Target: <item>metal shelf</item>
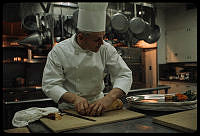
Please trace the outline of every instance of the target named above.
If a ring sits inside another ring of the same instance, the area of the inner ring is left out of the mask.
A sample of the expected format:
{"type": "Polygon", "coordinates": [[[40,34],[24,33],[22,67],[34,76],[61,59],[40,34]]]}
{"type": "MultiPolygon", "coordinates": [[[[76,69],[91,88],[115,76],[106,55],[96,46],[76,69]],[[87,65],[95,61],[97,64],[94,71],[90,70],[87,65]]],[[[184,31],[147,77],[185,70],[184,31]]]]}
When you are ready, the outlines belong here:
{"type": "Polygon", "coordinates": [[[9,102],[2,102],[7,105],[10,104],[17,104],[24,103],[37,102],[50,101],[54,101],[50,98],[41,98],[43,99],[39,99],[27,100],[23,101],[9,102]]]}
{"type": "Polygon", "coordinates": [[[2,38],[24,38],[28,36],[29,35],[8,35],[4,34],[3,33],[2,38]]]}
{"type": "Polygon", "coordinates": [[[14,90],[21,91],[19,90],[23,91],[29,89],[41,90],[43,88],[40,86],[29,86],[27,87],[21,87],[15,88],[17,87],[13,88],[3,88],[1,89],[5,91],[8,90],[14,90]]]}
{"type": "Polygon", "coordinates": [[[28,60],[28,59],[24,61],[15,61],[3,60],[3,64],[6,64],[13,63],[11,64],[16,63],[16,64],[23,63],[29,63],[27,64],[32,63],[30,64],[37,63],[46,63],[46,59],[44,60],[40,60],[36,59],[28,60]]]}
{"type": "Polygon", "coordinates": [[[4,45],[1,47],[6,48],[26,48],[24,46],[20,45],[11,45],[13,46],[9,45],[4,45]]]}

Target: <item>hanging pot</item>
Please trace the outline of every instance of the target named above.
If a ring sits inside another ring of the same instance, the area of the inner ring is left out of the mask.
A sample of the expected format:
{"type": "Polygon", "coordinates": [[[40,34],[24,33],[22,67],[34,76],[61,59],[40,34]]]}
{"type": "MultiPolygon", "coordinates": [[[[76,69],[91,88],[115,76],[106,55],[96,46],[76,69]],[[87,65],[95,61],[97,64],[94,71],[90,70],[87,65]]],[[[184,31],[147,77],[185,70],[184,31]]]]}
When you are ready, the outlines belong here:
{"type": "Polygon", "coordinates": [[[36,20],[36,16],[32,14],[33,15],[29,15],[23,18],[22,21],[22,25],[25,30],[28,31],[32,32],[37,30],[38,29],[37,26],[36,20]]]}
{"type": "Polygon", "coordinates": [[[129,24],[129,28],[134,35],[136,35],[140,34],[144,32],[145,26],[146,25],[144,20],[142,18],[138,17],[134,17],[129,21],[130,23],[129,24]]]}
{"type": "Polygon", "coordinates": [[[111,25],[113,29],[120,33],[124,33],[128,31],[128,27],[129,23],[127,18],[124,14],[120,13],[118,13],[114,14],[111,18],[111,25]]]}
{"type": "MultiPolygon", "coordinates": [[[[32,33],[39,30],[38,25],[37,27],[37,22],[36,18],[37,14],[32,14],[30,15],[29,15],[23,18],[22,21],[22,25],[26,32],[27,31],[28,33],[32,33]]],[[[39,13],[38,16],[39,14],[38,18],[39,20],[38,24],[39,22],[40,27],[42,26],[48,28],[53,29],[54,25],[54,19],[52,15],[52,14],[39,13]]]]}

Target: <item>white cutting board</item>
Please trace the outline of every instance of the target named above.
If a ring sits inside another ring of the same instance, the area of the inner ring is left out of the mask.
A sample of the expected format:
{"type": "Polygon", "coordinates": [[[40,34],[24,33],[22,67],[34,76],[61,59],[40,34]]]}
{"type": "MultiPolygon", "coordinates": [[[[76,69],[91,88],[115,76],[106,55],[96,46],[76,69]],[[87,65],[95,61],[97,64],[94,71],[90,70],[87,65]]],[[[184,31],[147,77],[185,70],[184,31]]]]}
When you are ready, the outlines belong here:
{"type": "MultiPolygon", "coordinates": [[[[109,111],[104,113],[103,116],[96,117],[92,117],[86,116],[87,117],[96,120],[95,122],[93,121],[86,120],[71,116],[67,115],[62,116],[62,119],[60,120],[53,120],[46,118],[41,118],[40,121],[50,129],[54,132],[56,133],[64,131],[71,130],[75,129],[82,128],[99,124],[103,124],[108,123],[125,120],[136,118],[144,117],[146,115],[132,111],[125,109],[120,109],[122,110],[109,111]]],[[[68,110],[68,112],[74,113],[78,114],[74,111],[68,110]]]]}

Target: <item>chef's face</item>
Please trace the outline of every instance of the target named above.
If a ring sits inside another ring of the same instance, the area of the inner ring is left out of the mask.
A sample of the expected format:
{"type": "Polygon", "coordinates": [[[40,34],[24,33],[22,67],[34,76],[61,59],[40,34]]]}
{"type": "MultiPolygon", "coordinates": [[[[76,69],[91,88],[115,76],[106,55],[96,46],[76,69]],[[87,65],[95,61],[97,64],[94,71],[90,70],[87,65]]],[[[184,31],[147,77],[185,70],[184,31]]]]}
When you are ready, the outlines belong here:
{"type": "Polygon", "coordinates": [[[98,52],[99,49],[103,43],[103,38],[105,34],[105,32],[94,32],[90,33],[86,35],[82,36],[84,37],[82,41],[83,50],[84,49],[89,50],[93,52],[98,52]]]}

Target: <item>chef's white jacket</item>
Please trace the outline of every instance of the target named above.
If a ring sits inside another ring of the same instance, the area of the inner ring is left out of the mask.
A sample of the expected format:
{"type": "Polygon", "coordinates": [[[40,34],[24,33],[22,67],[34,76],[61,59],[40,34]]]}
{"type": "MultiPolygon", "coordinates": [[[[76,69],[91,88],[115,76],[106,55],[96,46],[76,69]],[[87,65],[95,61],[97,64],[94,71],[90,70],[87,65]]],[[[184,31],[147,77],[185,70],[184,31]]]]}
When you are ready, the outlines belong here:
{"type": "MultiPolygon", "coordinates": [[[[43,72],[42,85],[42,89],[47,96],[51,98],[54,102],[58,103],[59,100],[64,93],[69,91],[85,98],[90,102],[92,102],[98,99],[103,97],[103,90],[105,86],[104,84],[105,70],[106,70],[110,73],[111,81],[113,85],[113,88],[119,88],[127,94],[130,89],[132,82],[132,71],[128,67],[116,50],[112,45],[104,41],[97,53],[92,52],[87,50],[83,50],[77,43],[75,39],[75,33],[72,37],[61,42],[54,46],[48,55],[45,67],[43,72]]],[[[58,105],[59,109],[73,108],[74,105],[64,102],[58,105]]]]}

